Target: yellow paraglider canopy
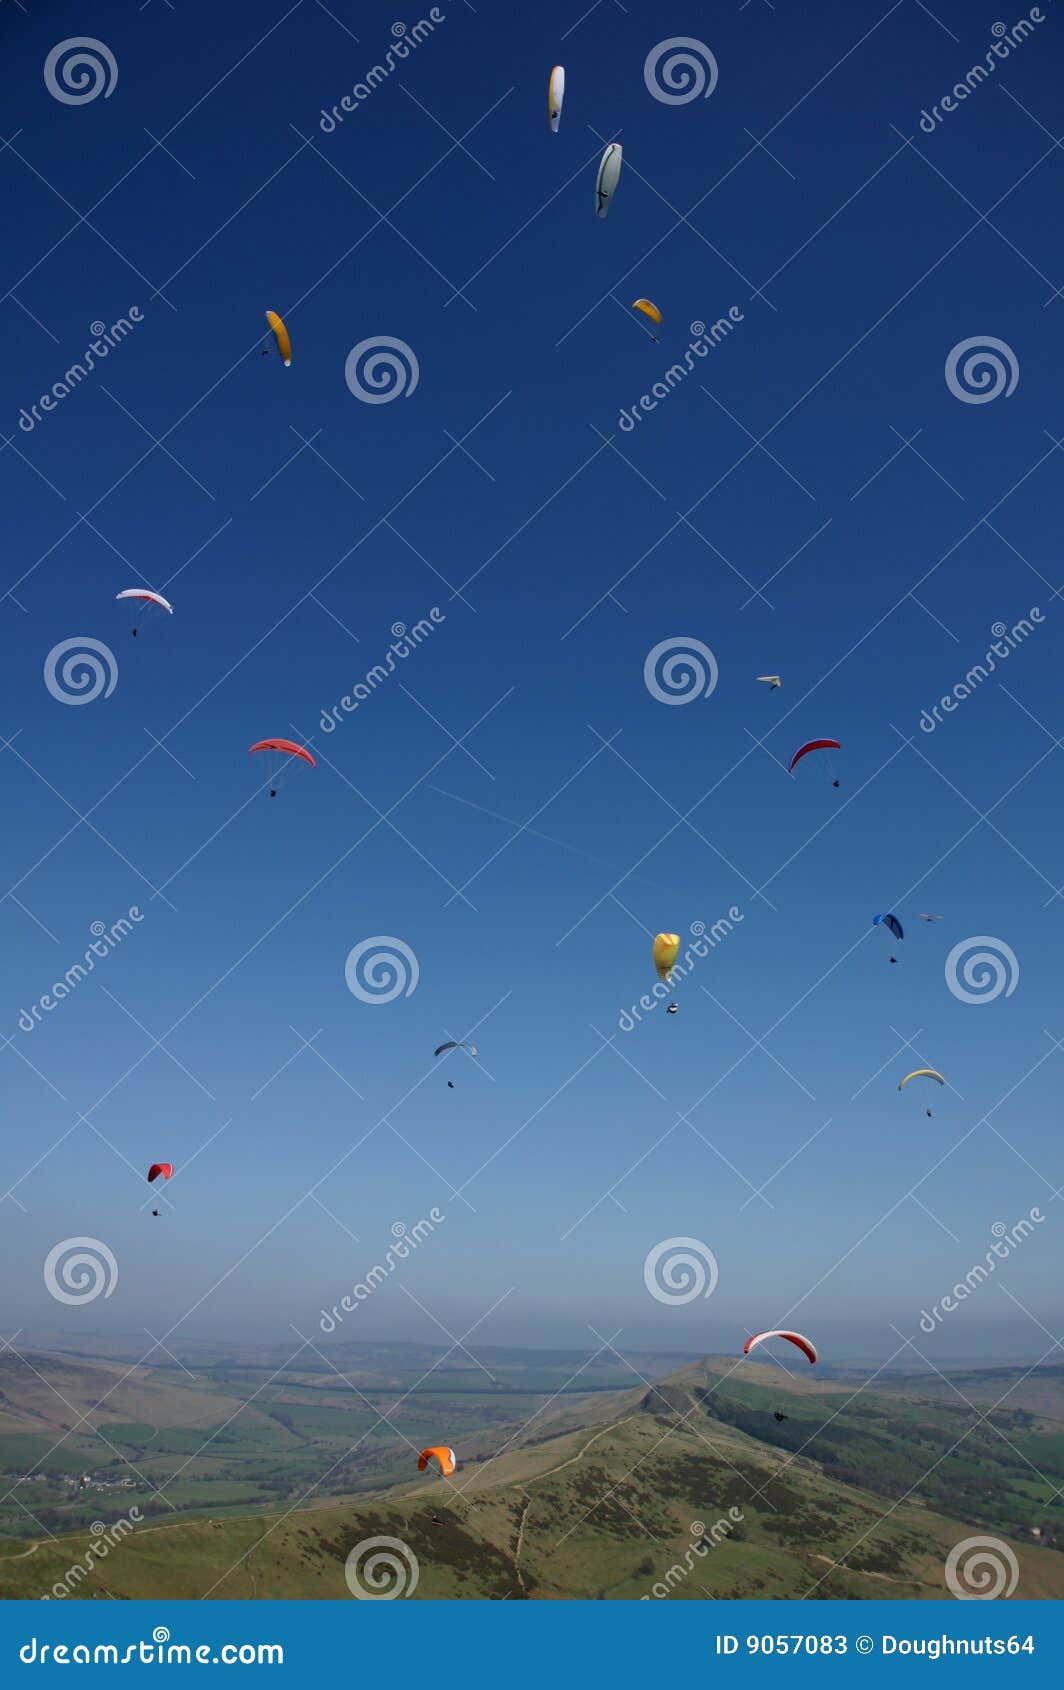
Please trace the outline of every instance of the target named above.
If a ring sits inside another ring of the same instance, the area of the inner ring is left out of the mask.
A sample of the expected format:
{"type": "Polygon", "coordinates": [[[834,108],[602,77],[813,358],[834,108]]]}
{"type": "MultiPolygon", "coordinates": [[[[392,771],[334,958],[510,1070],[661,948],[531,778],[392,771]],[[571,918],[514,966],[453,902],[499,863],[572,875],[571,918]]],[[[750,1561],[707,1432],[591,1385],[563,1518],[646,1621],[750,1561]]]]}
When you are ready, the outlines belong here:
{"type": "Polygon", "coordinates": [[[945,1085],[944,1077],[937,1071],[930,1068],[923,1068],[913,1071],[905,1076],[898,1086],[899,1092],[912,1079],[918,1077],[927,1077],[935,1080],[941,1085],[945,1085]]]}
{"type": "Polygon", "coordinates": [[[267,322],[274,335],[280,355],[286,368],[291,366],[291,344],[287,329],[280,316],[271,310],[265,312],[267,322]]]}
{"type": "Polygon", "coordinates": [[[640,311],[658,325],[662,325],[662,315],[656,305],[651,300],[640,298],[633,302],[632,309],[640,311]]]}
{"type": "Polygon", "coordinates": [[[653,944],[653,957],[656,970],[662,981],[668,982],[680,948],[680,935],[671,933],[660,933],[655,938],[653,944]]]}

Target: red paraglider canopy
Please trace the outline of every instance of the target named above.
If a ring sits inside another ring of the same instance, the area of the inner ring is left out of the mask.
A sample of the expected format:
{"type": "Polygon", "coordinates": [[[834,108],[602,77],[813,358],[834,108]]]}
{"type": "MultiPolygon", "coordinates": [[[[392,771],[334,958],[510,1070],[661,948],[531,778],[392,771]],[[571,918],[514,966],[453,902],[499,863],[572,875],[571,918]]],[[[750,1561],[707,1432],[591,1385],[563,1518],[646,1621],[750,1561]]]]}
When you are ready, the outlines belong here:
{"type": "Polygon", "coordinates": [[[303,759],[312,767],[316,766],[314,757],[303,747],[287,739],[266,739],[255,744],[249,748],[249,753],[268,751],[285,753],[303,759]]]}
{"type": "Polygon", "coordinates": [[[793,773],[798,762],[810,752],[821,749],[828,749],[841,750],[841,745],[833,739],[816,739],[805,744],[796,751],[790,762],[788,772],[793,773]]]}
{"type": "Polygon", "coordinates": [[[148,1172],[147,1178],[149,1183],[153,1182],[157,1177],[161,1177],[165,1180],[169,1180],[173,1176],[174,1169],[172,1163],[153,1163],[148,1172]]]}

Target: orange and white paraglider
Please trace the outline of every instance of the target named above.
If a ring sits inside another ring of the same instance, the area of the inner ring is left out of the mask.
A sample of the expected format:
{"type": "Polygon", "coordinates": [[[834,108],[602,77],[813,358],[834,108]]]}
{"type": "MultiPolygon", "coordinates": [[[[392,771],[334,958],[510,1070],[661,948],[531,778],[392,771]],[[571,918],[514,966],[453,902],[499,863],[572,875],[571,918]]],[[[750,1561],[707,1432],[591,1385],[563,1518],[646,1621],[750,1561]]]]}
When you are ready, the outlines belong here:
{"type": "Polygon", "coordinates": [[[789,1341],[803,1352],[811,1364],[815,1364],[818,1359],[817,1352],[811,1340],[798,1333],[787,1330],[769,1330],[751,1336],[744,1345],[744,1355],[748,1355],[753,1349],[769,1339],[780,1338],[789,1341]]]}
{"type": "Polygon", "coordinates": [[[430,1463],[434,1461],[443,1477],[449,1477],[457,1470],[457,1458],[453,1449],[448,1446],[431,1446],[422,1450],[418,1458],[418,1472],[425,1472],[429,1467],[430,1463]]]}

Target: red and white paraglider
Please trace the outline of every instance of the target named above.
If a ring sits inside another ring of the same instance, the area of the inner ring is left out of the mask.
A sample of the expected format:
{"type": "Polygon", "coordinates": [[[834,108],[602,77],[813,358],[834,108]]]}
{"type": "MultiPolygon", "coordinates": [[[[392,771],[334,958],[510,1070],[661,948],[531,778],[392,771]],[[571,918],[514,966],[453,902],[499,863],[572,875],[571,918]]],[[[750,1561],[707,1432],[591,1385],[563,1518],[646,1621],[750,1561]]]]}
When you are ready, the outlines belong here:
{"type": "Polygon", "coordinates": [[[744,1355],[748,1355],[753,1349],[769,1339],[776,1338],[785,1339],[800,1349],[806,1356],[811,1365],[818,1361],[817,1352],[811,1340],[798,1333],[787,1330],[769,1330],[751,1336],[744,1345],[744,1355]]]}
{"type": "Polygon", "coordinates": [[[145,614],[151,614],[152,607],[156,613],[162,611],[172,615],[173,607],[161,594],[144,588],[124,589],[116,595],[116,601],[130,601],[132,623],[131,632],[135,638],[138,632],[138,623],[145,614]]]}

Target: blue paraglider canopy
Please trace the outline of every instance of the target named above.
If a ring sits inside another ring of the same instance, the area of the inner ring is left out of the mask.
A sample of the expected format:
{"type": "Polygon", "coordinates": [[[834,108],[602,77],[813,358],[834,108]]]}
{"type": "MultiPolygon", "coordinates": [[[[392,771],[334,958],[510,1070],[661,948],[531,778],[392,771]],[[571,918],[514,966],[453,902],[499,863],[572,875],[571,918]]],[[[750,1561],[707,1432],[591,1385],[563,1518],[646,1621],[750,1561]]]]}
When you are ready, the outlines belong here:
{"type": "Polygon", "coordinates": [[[873,926],[884,925],[900,942],[904,936],[901,923],[895,915],[890,913],[881,913],[874,916],[873,921],[873,926]]]}

